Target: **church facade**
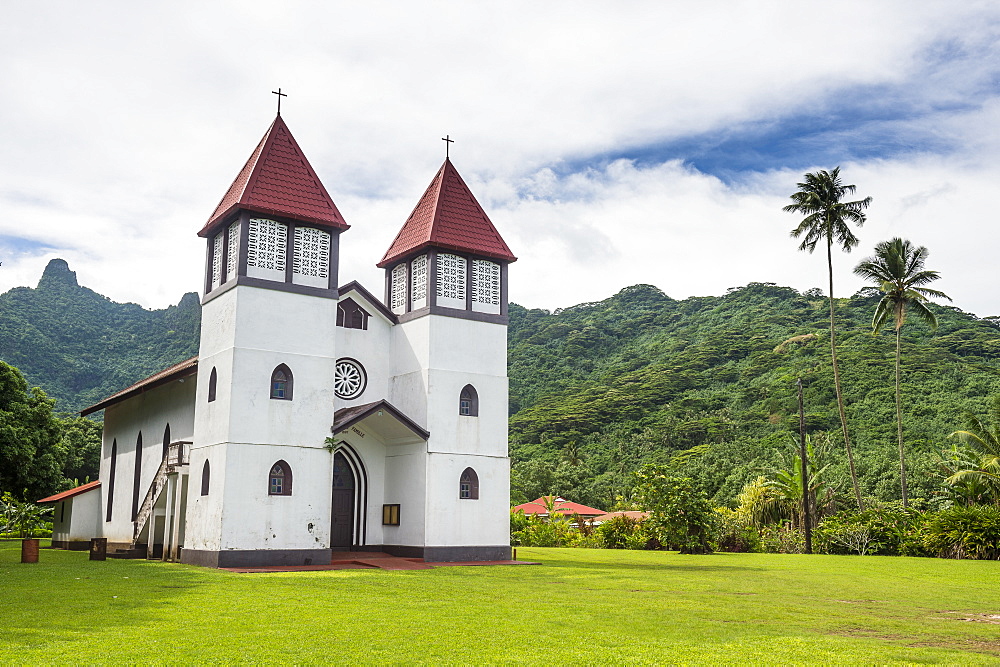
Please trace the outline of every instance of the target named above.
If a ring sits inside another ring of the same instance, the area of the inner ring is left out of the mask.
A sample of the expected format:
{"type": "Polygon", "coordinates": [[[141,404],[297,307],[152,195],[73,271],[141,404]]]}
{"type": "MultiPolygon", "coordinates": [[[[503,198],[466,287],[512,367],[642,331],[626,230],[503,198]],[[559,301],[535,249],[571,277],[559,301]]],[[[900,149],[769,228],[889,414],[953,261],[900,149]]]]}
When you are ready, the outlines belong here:
{"type": "MultiPolygon", "coordinates": [[[[510,555],[506,352],[507,266],[516,259],[449,159],[445,161],[377,265],[385,271],[384,297],[377,297],[356,282],[337,282],[341,236],[349,227],[279,114],[199,234],[207,243],[199,356],[160,372],[83,411],[104,411],[104,436],[100,483],[60,502],[97,507],[93,533],[117,548],[212,567],[323,564],[338,550],[380,551],[432,561],[509,559],[510,555]]],[[[64,536],[57,521],[54,542],[72,547],[68,525],[64,536]]]]}

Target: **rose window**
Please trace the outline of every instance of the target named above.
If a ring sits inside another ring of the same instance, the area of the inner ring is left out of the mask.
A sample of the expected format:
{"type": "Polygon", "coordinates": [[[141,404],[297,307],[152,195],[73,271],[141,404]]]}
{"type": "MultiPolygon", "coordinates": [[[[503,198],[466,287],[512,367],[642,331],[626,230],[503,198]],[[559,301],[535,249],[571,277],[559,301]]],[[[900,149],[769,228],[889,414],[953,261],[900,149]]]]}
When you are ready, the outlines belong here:
{"type": "Polygon", "coordinates": [[[362,365],[353,359],[344,358],[336,361],[334,384],[335,393],[338,398],[345,400],[350,400],[356,398],[362,394],[366,387],[367,379],[366,373],[362,365]]]}

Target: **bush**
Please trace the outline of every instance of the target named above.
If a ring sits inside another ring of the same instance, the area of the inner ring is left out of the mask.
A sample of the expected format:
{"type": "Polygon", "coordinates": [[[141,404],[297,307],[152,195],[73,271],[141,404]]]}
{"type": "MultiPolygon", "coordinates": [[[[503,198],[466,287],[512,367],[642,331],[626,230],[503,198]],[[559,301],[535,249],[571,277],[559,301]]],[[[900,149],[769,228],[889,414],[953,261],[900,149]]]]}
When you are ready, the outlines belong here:
{"type": "Polygon", "coordinates": [[[35,503],[19,501],[9,492],[5,492],[0,497],[0,532],[15,534],[23,539],[39,536],[43,531],[47,531],[50,537],[52,528],[51,517],[54,508],[50,506],[42,506],[35,503]]]}
{"type": "Polygon", "coordinates": [[[868,509],[862,512],[842,512],[823,520],[814,531],[814,548],[817,552],[835,554],[931,556],[924,544],[925,526],[928,515],[915,510],[893,505],[868,509]]]}
{"type": "Polygon", "coordinates": [[[654,539],[671,548],[676,548],[683,554],[707,554],[713,551],[718,519],[704,492],[695,487],[691,479],[675,476],[669,468],[653,465],[646,465],[636,473],[637,483],[637,494],[644,507],[652,511],[646,522],[654,539]]]}
{"type": "Polygon", "coordinates": [[[936,555],[947,558],[1000,559],[1000,508],[993,506],[979,506],[963,507],[957,506],[939,512],[929,517],[924,538],[924,545],[936,555]]]}
{"type": "Polygon", "coordinates": [[[791,553],[798,554],[805,553],[805,542],[803,532],[786,524],[778,526],[766,526],[761,529],[760,536],[760,542],[761,550],[766,553],[791,553]]]}
{"type": "Polygon", "coordinates": [[[651,544],[652,536],[642,520],[623,515],[614,517],[597,527],[596,534],[603,548],[616,549],[636,549],[657,548],[651,544]]]}
{"type": "Polygon", "coordinates": [[[717,548],[720,551],[742,553],[758,553],[762,551],[760,531],[755,527],[747,523],[744,516],[741,512],[727,508],[717,508],[716,512],[718,519],[717,548]]]}
{"type": "Polygon", "coordinates": [[[574,530],[567,519],[561,516],[554,517],[552,521],[546,521],[534,515],[525,516],[522,512],[511,512],[511,542],[512,546],[556,547],[567,546],[573,546],[573,541],[579,541],[574,530]]]}

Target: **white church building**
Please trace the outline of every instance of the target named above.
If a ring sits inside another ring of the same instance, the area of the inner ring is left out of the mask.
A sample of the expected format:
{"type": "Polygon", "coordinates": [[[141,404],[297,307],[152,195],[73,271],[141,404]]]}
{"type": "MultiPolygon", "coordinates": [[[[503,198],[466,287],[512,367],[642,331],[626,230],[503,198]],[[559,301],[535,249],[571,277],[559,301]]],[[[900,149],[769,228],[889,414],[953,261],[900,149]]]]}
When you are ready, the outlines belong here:
{"type": "Polygon", "coordinates": [[[377,265],[385,270],[384,300],[355,282],[337,283],[341,235],[349,227],[279,114],[201,230],[207,248],[199,355],[149,377],[82,412],[104,411],[103,455],[98,483],[58,495],[53,545],[73,548],[95,536],[107,538],[109,547],[211,567],[324,564],[336,550],[378,551],[429,561],[509,559],[509,462],[507,450],[508,381],[506,376],[507,268],[516,259],[449,159],[445,161],[377,265]]]}

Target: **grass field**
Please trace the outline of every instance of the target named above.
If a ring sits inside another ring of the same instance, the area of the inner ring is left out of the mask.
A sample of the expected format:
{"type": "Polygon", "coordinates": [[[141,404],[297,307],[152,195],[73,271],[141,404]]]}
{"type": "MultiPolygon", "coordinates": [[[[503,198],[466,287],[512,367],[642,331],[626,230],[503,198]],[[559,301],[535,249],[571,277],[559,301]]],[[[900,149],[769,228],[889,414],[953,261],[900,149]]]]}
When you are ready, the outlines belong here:
{"type": "Polygon", "coordinates": [[[458,567],[394,572],[367,570],[270,574],[235,574],[186,566],[139,561],[89,562],[87,552],[42,550],[40,564],[20,565],[18,541],[0,542],[0,663],[200,662],[474,664],[501,663],[533,664],[706,662],[837,663],[909,662],[1000,663],[1000,563],[909,558],[740,554],[682,556],[675,553],[518,548],[518,557],[541,563],[533,566],[458,567]]]}

